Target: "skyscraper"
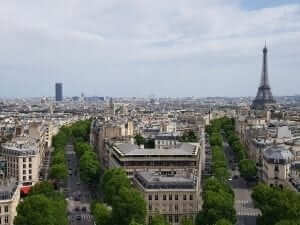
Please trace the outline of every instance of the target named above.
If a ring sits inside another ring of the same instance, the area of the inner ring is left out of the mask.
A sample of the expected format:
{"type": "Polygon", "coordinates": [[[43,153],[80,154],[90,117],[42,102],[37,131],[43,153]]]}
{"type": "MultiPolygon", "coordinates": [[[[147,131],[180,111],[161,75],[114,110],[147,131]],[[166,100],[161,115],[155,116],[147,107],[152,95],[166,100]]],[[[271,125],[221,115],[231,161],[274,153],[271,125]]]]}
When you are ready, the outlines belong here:
{"type": "Polygon", "coordinates": [[[272,95],[271,89],[268,78],[268,74],[267,57],[267,53],[268,51],[266,45],[263,49],[263,62],[261,78],[260,86],[259,86],[255,100],[253,101],[252,108],[255,109],[263,109],[268,105],[270,105],[276,103],[272,95]]]}
{"type": "Polygon", "coordinates": [[[63,84],[61,83],[56,83],[55,86],[55,97],[56,101],[62,101],[63,99],[63,84]]]}

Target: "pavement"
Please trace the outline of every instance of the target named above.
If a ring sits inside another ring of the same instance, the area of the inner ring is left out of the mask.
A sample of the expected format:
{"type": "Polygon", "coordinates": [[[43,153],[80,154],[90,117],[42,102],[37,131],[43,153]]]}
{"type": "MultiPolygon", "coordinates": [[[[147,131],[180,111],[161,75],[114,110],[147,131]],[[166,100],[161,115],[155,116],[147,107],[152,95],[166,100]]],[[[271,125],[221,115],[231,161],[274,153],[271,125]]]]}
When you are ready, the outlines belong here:
{"type": "Polygon", "coordinates": [[[68,161],[69,175],[68,174],[67,188],[66,193],[67,197],[66,199],[68,203],[68,213],[69,225],[94,225],[93,218],[90,211],[90,204],[92,200],[90,191],[88,187],[80,180],[79,171],[78,161],[74,150],[73,145],[69,144],[66,147],[66,157],[68,161]]]}
{"type": "Polygon", "coordinates": [[[251,189],[247,183],[244,178],[240,177],[240,175],[237,164],[235,159],[234,154],[228,143],[224,142],[224,149],[232,177],[233,178],[229,182],[235,194],[235,203],[234,205],[236,210],[237,216],[237,224],[240,225],[256,225],[256,218],[261,214],[260,210],[254,207],[254,205],[253,201],[251,197],[252,190],[251,189]]]}

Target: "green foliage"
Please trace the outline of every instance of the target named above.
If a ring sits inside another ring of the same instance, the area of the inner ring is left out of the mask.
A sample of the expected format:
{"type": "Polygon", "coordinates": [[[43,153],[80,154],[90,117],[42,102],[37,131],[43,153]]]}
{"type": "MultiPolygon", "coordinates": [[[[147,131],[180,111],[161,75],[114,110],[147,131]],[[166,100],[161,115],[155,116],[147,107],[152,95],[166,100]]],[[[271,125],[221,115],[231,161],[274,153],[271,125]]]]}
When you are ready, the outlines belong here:
{"type": "Polygon", "coordinates": [[[258,184],[253,190],[252,197],[255,201],[255,206],[261,210],[262,215],[258,220],[258,225],[264,225],[266,224],[271,225],[275,225],[281,224],[279,225],[300,224],[295,222],[300,222],[300,195],[296,192],[285,188],[282,190],[278,188],[272,188],[268,186],[263,184],[258,184]]]}
{"type": "Polygon", "coordinates": [[[129,225],[133,219],[136,223],[143,223],[145,219],[146,213],[146,204],[144,199],[141,193],[136,190],[132,188],[130,188],[122,187],[120,190],[118,195],[114,196],[112,207],[113,207],[112,214],[112,220],[114,225],[129,225]]]}
{"type": "Polygon", "coordinates": [[[164,216],[160,215],[156,215],[152,217],[152,222],[148,225],[170,225],[167,220],[166,220],[164,216]]]}
{"type": "Polygon", "coordinates": [[[131,188],[130,187],[130,182],[124,170],[119,168],[114,169],[108,170],[104,173],[102,180],[102,187],[104,195],[105,201],[106,202],[111,205],[112,205],[113,201],[113,196],[115,196],[119,195],[121,187],[131,188]]]}
{"type": "Polygon", "coordinates": [[[62,163],[58,164],[53,164],[50,169],[50,177],[53,179],[58,181],[62,181],[66,179],[68,175],[68,172],[66,164],[62,163]]]}
{"type": "Polygon", "coordinates": [[[95,221],[96,225],[110,225],[111,223],[112,216],[111,213],[111,209],[110,209],[104,204],[98,203],[94,203],[96,204],[92,205],[91,211],[95,221]]]}
{"type": "Polygon", "coordinates": [[[94,151],[88,150],[90,151],[85,151],[81,157],[79,163],[80,171],[80,175],[83,181],[87,183],[91,183],[96,180],[99,176],[100,166],[99,162],[97,159],[96,153],[92,152],[94,151]]]}
{"type": "Polygon", "coordinates": [[[236,213],[234,207],[234,195],[232,190],[229,185],[223,182],[219,179],[213,178],[209,178],[205,183],[203,190],[204,190],[203,195],[203,202],[202,211],[198,215],[196,219],[196,225],[211,225],[216,224],[216,222],[220,220],[225,219],[229,221],[234,224],[236,221],[236,213]]]}
{"type": "Polygon", "coordinates": [[[128,225],[134,222],[139,224],[143,224],[145,219],[146,213],[146,204],[144,199],[141,193],[131,187],[130,182],[127,176],[125,171],[119,168],[108,170],[104,173],[102,180],[102,187],[104,195],[105,202],[112,206],[112,224],[117,225],[128,225]]]}
{"type": "Polygon", "coordinates": [[[180,223],[180,225],[194,225],[194,223],[192,219],[184,218],[183,218],[180,223]]]}
{"type": "Polygon", "coordinates": [[[239,169],[242,177],[243,176],[246,180],[250,180],[252,179],[257,175],[257,171],[256,164],[253,160],[246,159],[239,161],[239,169]]]}
{"type": "Polygon", "coordinates": [[[79,121],[73,124],[71,128],[72,137],[75,139],[79,139],[77,138],[83,139],[83,141],[88,141],[89,139],[90,130],[91,122],[90,120],[81,120],[83,121],[79,121]]]}
{"type": "Polygon", "coordinates": [[[139,134],[138,134],[133,138],[135,139],[135,143],[138,145],[144,145],[145,143],[145,138],[139,134]]]}
{"type": "Polygon", "coordinates": [[[217,221],[216,224],[217,225],[233,225],[231,222],[225,219],[221,219],[217,221]]]}
{"type": "Polygon", "coordinates": [[[194,131],[190,130],[186,131],[185,130],[183,134],[179,139],[179,141],[182,142],[198,142],[198,139],[194,131]]]}
{"type": "Polygon", "coordinates": [[[58,192],[56,192],[51,184],[47,182],[41,182],[33,187],[28,196],[18,205],[17,210],[17,216],[15,217],[14,224],[17,225],[42,225],[68,225],[66,206],[67,208],[67,204],[64,199],[63,195],[58,192]]]}

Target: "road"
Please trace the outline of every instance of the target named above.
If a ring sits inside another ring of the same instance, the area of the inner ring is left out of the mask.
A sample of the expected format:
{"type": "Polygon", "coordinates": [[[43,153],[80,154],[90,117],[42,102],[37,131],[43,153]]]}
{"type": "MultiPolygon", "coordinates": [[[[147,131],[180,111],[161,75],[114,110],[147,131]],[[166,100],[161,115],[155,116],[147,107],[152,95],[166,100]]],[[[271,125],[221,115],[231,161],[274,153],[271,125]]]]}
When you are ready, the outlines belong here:
{"type": "Polygon", "coordinates": [[[68,211],[68,217],[70,225],[92,225],[94,224],[92,216],[90,212],[90,208],[91,198],[90,192],[87,186],[80,181],[78,161],[77,160],[73,145],[69,144],[66,147],[66,157],[68,161],[69,172],[67,184],[67,188],[66,195],[67,193],[68,211]]]}
{"type": "Polygon", "coordinates": [[[236,178],[229,181],[233,190],[234,190],[235,196],[235,208],[237,213],[238,225],[255,225],[257,216],[260,215],[260,210],[255,208],[252,200],[251,195],[252,192],[246,181],[241,177],[240,176],[237,165],[235,162],[235,159],[234,154],[228,143],[224,142],[224,149],[229,166],[232,177],[236,177],[236,178]]]}

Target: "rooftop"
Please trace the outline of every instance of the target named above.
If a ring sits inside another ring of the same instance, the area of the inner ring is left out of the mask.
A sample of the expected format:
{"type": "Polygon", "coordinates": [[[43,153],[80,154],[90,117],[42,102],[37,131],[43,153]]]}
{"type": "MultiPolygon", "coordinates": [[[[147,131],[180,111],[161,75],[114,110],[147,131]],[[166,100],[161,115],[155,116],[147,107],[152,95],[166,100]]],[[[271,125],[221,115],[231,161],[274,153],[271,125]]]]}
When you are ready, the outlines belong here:
{"type": "Polygon", "coordinates": [[[134,144],[123,143],[118,145],[117,144],[116,148],[119,153],[120,154],[124,156],[141,156],[145,155],[152,156],[166,156],[170,155],[185,156],[196,156],[198,152],[198,150],[197,146],[188,143],[184,143],[178,144],[176,148],[168,149],[143,149],[138,146],[134,144]]]}
{"type": "Polygon", "coordinates": [[[139,173],[135,174],[135,178],[144,188],[151,189],[194,189],[196,186],[196,182],[191,178],[180,176],[169,176],[161,175],[157,173],[147,172],[137,172],[139,173]]]}

